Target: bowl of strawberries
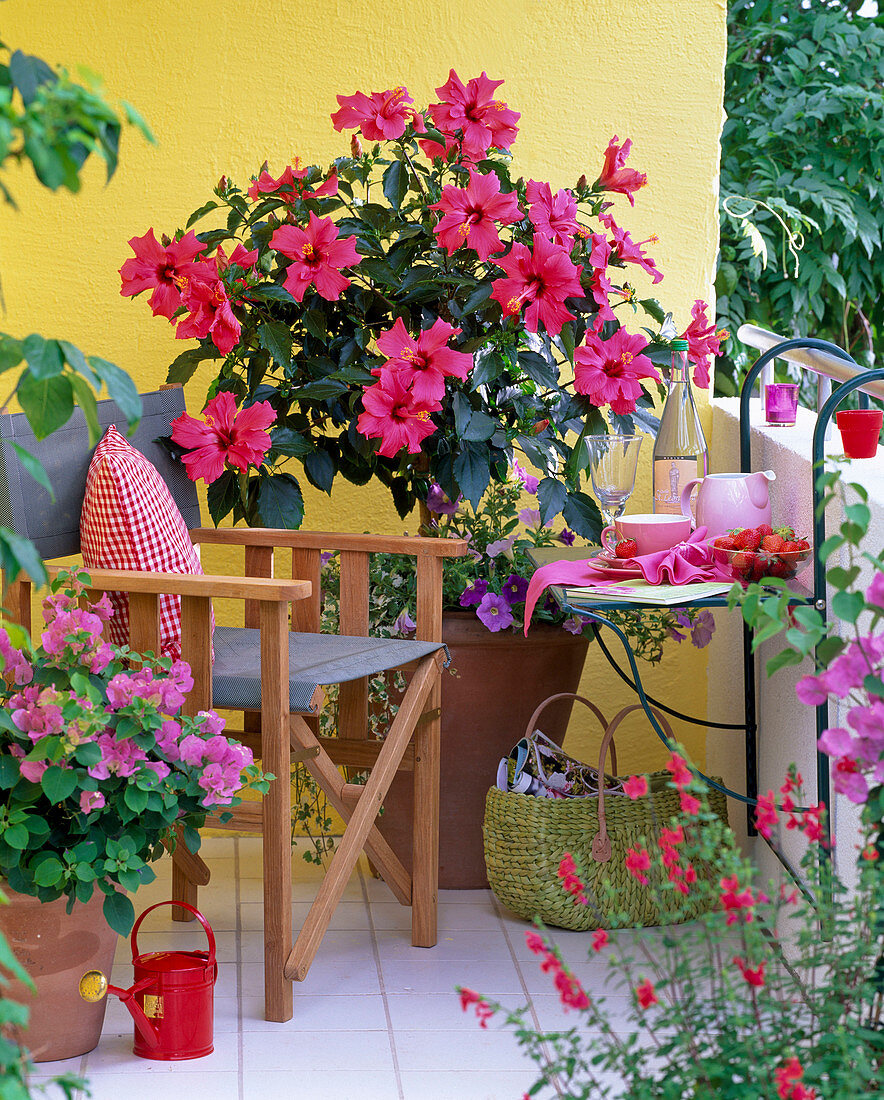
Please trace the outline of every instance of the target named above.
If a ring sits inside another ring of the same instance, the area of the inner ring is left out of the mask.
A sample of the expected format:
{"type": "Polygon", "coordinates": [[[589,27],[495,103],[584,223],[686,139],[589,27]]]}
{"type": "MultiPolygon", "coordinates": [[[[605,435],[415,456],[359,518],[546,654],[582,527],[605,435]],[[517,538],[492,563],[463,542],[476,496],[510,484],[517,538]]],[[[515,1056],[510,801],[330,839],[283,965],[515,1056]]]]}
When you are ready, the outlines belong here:
{"type": "Polygon", "coordinates": [[[772,577],[787,580],[796,576],[802,565],[812,554],[809,540],[797,537],[793,528],[788,526],[773,528],[768,524],[762,524],[757,527],[736,529],[712,540],[713,559],[731,578],[744,584],[772,577]]]}

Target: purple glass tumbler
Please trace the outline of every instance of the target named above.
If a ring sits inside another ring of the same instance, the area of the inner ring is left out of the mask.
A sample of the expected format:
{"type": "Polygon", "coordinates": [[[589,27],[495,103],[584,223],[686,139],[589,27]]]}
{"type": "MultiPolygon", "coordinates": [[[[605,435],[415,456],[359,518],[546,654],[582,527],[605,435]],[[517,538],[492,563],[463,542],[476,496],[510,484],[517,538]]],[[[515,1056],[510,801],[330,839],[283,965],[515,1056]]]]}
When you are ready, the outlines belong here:
{"type": "Polygon", "coordinates": [[[792,426],[796,421],[798,398],[798,383],[771,383],[765,387],[765,407],[767,425],[792,426]]]}

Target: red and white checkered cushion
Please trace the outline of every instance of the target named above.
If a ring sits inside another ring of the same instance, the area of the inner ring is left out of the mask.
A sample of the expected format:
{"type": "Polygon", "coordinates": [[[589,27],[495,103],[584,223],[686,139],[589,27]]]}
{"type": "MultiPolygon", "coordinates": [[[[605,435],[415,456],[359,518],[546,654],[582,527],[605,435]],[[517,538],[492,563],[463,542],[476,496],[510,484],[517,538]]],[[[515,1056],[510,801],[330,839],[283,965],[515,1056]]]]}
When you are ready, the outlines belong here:
{"type": "MultiPolygon", "coordinates": [[[[82,556],[86,567],[196,574],[204,574],[198,555],[188,535],[187,526],[164,481],[154,465],[129,444],[112,424],[96,448],[88,470],[80,526],[82,556]]],[[[180,597],[165,595],[160,598],[161,654],[178,660],[181,650],[180,597]]],[[[115,615],[106,626],[110,640],[117,645],[129,644],[129,601],[126,593],[110,593],[115,615]]]]}

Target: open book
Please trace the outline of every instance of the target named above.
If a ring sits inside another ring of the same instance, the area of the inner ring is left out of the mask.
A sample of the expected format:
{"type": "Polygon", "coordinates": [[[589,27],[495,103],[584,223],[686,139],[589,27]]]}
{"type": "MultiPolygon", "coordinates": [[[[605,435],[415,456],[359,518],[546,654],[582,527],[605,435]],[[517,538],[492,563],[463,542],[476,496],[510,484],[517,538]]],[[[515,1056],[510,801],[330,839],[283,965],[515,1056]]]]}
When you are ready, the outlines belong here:
{"type": "Polygon", "coordinates": [[[618,602],[667,606],[679,606],[688,604],[696,600],[706,599],[725,594],[732,588],[734,582],[699,582],[681,585],[652,585],[641,577],[611,582],[602,586],[587,587],[567,586],[553,586],[553,592],[560,602],[575,607],[597,603],[618,602]]]}

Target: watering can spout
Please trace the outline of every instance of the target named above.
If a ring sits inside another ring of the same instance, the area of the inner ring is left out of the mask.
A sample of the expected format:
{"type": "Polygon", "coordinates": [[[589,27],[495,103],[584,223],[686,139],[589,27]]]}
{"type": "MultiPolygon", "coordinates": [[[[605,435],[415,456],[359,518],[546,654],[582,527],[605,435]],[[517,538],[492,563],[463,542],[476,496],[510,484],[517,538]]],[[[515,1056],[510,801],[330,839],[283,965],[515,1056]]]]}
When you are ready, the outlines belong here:
{"type": "Polygon", "coordinates": [[[85,1001],[93,1003],[100,1000],[108,993],[118,996],[133,1018],[136,1027],[147,1045],[154,1050],[159,1044],[158,1032],[151,1024],[141,1007],[135,999],[135,994],[153,983],[150,979],[141,980],[127,990],[110,984],[104,974],[98,970],[89,971],[80,979],[79,988],[80,995],[85,1001]]]}

